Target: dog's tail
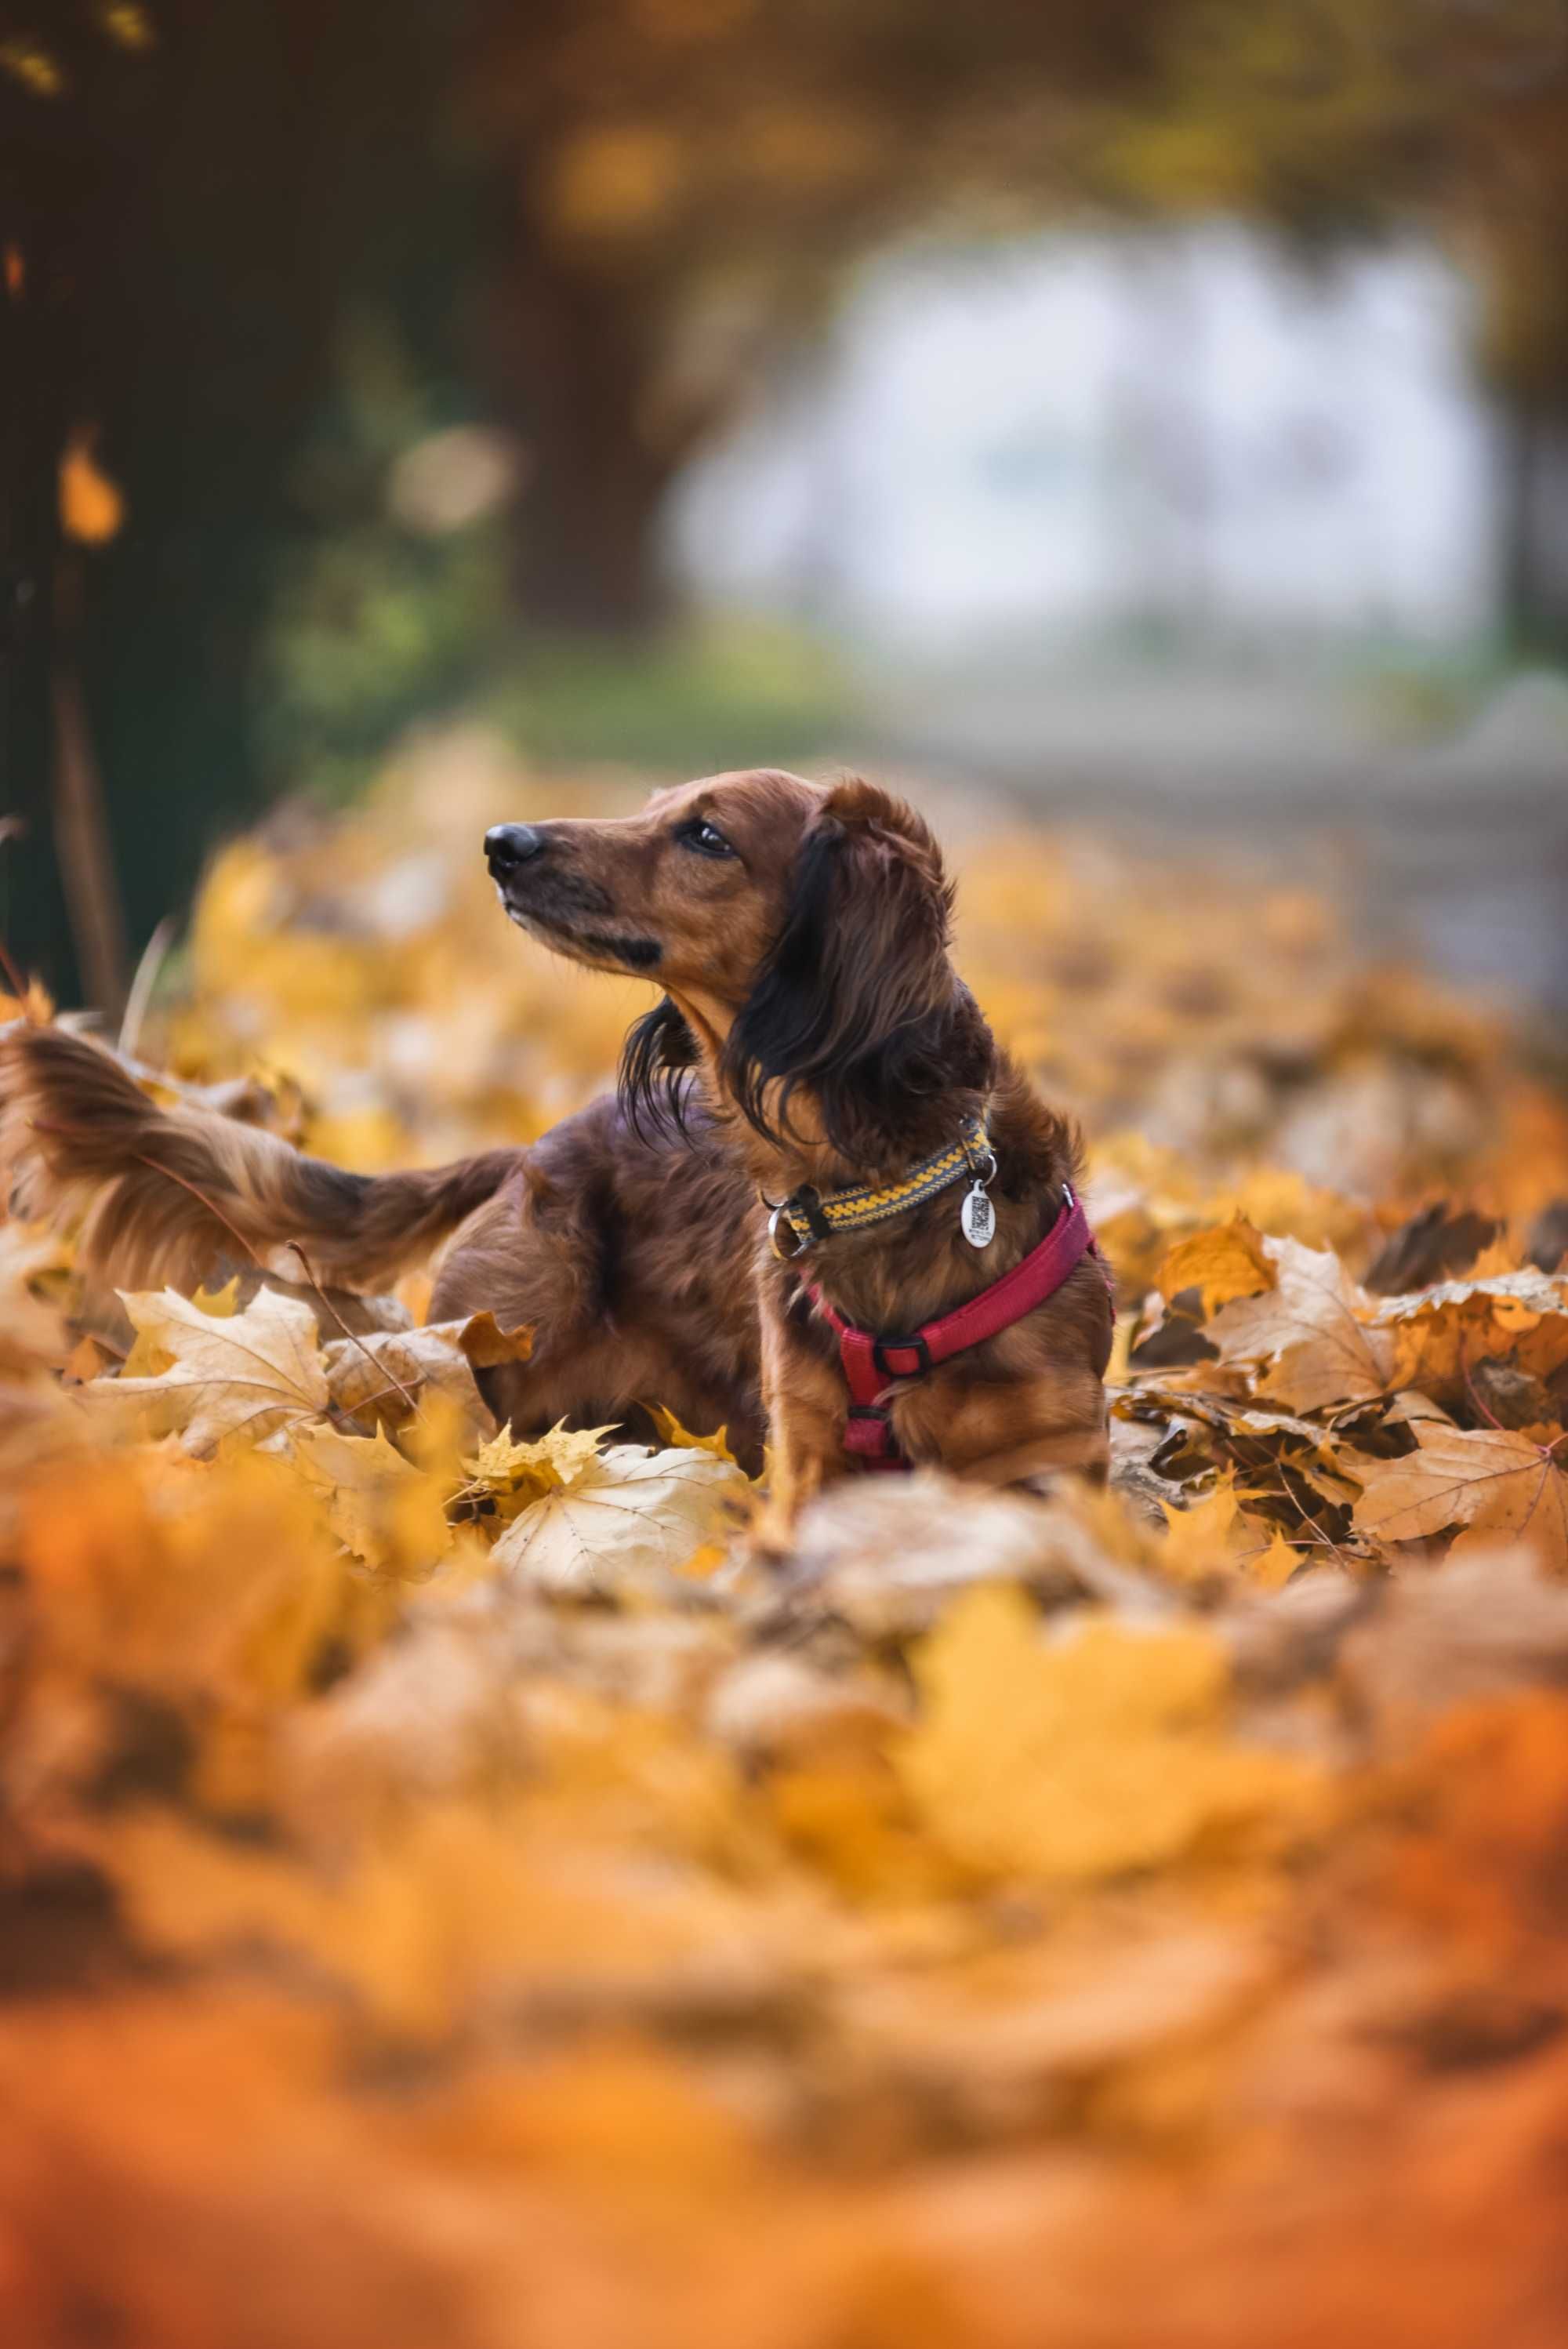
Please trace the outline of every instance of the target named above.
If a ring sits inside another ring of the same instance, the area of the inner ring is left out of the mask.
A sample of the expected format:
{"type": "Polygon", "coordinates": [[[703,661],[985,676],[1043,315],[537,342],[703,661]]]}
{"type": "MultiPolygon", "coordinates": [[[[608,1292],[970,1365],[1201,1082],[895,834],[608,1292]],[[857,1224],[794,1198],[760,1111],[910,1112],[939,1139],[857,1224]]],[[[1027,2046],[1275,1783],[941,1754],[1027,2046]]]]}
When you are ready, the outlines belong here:
{"type": "Polygon", "coordinates": [[[301,1267],[283,1254],[296,1245],[313,1275],[325,1284],[363,1289],[387,1283],[490,1197],[520,1161],[518,1149],[500,1149],[430,1170],[367,1177],[302,1154],[278,1137],[213,1112],[186,1105],[160,1109],[109,1052],[58,1029],[18,1024],[0,1036],[0,1161],[16,1213],[57,1222],[80,1216],[85,1260],[124,1288],[167,1280],[187,1287],[243,1247],[297,1279],[301,1267]]]}

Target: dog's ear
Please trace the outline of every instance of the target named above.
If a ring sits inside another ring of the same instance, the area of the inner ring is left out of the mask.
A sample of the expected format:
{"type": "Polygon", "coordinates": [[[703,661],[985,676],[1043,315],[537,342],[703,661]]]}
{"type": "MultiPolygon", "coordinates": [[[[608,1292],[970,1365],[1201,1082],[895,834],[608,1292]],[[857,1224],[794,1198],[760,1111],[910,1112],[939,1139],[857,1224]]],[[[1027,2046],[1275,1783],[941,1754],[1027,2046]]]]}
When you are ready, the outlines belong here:
{"type": "Polygon", "coordinates": [[[698,1061],[697,1045],[687,1023],[674,1002],[666,995],[631,1027],[624,1041],[617,1080],[618,1099],[634,1131],[645,1139],[669,1125],[684,1129],[688,1072],[698,1061]]]}
{"type": "Polygon", "coordinates": [[[784,924],[726,1041],[723,1074],[748,1121],[775,1141],[789,1135],[791,1097],[808,1091],[827,1140],[854,1164],[899,1149],[925,1097],[988,1077],[988,1043],[980,1067],[983,1024],[946,958],[953,895],[934,837],[913,809],[877,787],[854,779],[827,792],[797,855],[784,924]]]}

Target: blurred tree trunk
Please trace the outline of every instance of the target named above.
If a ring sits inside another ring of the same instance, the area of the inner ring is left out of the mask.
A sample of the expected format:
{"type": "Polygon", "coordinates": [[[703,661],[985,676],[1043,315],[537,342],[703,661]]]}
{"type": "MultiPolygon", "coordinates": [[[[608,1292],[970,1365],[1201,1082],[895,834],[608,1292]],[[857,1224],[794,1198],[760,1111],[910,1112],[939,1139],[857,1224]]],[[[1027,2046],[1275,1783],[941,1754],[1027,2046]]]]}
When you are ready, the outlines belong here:
{"type": "Polygon", "coordinates": [[[0,136],[9,162],[0,214],[0,939],[16,973],[56,964],[67,927],[52,839],[48,785],[51,752],[52,582],[57,548],[56,481],[64,433],[65,412],[51,315],[52,278],[46,245],[46,217],[26,168],[29,113],[13,93],[0,94],[0,136]]]}
{"type": "Polygon", "coordinates": [[[1502,414],[1502,494],[1501,514],[1501,559],[1502,620],[1505,637],[1511,647],[1522,648],[1534,640],[1539,615],[1539,586],[1536,544],[1534,489],[1540,433],[1539,415],[1532,402],[1522,400],[1505,406],[1502,414]]]}
{"type": "Polygon", "coordinates": [[[1504,632],[1511,647],[1522,654],[1559,651],[1568,643],[1568,418],[1538,398],[1525,398],[1511,401],[1504,410],[1501,580],[1504,632]]]}
{"type": "Polygon", "coordinates": [[[658,512],[682,450],[654,440],[649,430],[653,382],[645,318],[626,289],[571,270],[520,239],[506,275],[505,392],[529,454],[529,471],[518,507],[517,599],[524,616],[544,626],[603,636],[644,633],[665,616],[669,598],[655,544],[658,512]]]}
{"type": "Polygon", "coordinates": [[[455,17],[453,0],[403,0],[394,36],[370,0],[159,0],[152,42],[129,49],[105,34],[97,13],[33,3],[61,79],[56,96],[35,96],[0,74],[0,268],[14,247],[23,290],[0,295],[0,638],[6,802],[26,817],[26,839],[0,846],[0,913],[14,920],[19,954],[67,993],[78,984],[63,914],[47,796],[55,477],[61,443],[77,429],[92,429],[127,510],[119,535],[88,554],[73,657],[70,742],[94,745],[133,949],[187,894],[206,852],[278,779],[262,772],[253,729],[256,658],[280,550],[315,522],[295,496],[295,460],[335,385],[335,336],[356,295],[413,310],[432,344],[445,337],[451,255],[438,247],[456,171],[438,144],[455,17]]]}

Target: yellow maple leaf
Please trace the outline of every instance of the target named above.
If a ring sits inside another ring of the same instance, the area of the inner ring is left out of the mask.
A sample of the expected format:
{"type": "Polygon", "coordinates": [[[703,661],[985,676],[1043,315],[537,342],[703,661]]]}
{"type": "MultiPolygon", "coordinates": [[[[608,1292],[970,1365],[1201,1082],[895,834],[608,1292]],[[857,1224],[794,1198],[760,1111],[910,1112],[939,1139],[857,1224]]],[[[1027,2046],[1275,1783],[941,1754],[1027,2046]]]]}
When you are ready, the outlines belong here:
{"type": "MultiPolygon", "coordinates": [[[[160,1342],[151,1329],[139,1329],[130,1350],[119,1367],[122,1381],[156,1377],[170,1368],[175,1357],[168,1347],[160,1342]]],[[[203,1286],[197,1288],[190,1301],[198,1309],[214,1319],[228,1319],[238,1309],[239,1276],[235,1274],[222,1289],[210,1290],[203,1286]]]]}
{"type": "Polygon", "coordinates": [[[1248,1579],[1271,1591],[1282,1588],[1303,1565],[1303,1555],[1276,1526],[1264,1547],[1245,1553],[1238,1561],[1248,1579]]]}
{"type": "Polygon", "coordinates": [[[471,1494],[492,1500],[498,1515],[508,1520],[532,1502],[575,1481],[598,1455],[599,1440],[609,1429],[568,1431],[562,1423],[540,1440],[519,1442],[506,1427],[460,1464],[471,1494]]]}
{"type": "Polygon", "coordinates": [[[122,1301],[140,1340],[169,1358],[159,1373],[99,1380],[82,1391],[83,1402],[123,1424],[149,1423],[158,1433],[176,1432],[188,1452],[209,1454],[226,1437],[259,1440],[281,1425],[325,1413],[330,1397],[319,1354],[316,1320],[309,1306],[263,1289],[242,1312],[217,1319],[171,1288],[160,1292],[121,1292],[122,1301]]]}
{"type": "Polygon", "coordinates": [[[727,1441],[727,1426],[721,1426],[711,1433],[696,1434],[686,1429],[670,1410],[655,1403],[647,1408],[667,1447],[702,1449],[722,1461],[738,1465],[727,1441]]]}
{"type": "Polygon", "coordinates": [[[1194,1285],[1201,1288],[1205,1319],[1222,1304],[1238,1298],[1249,1297],[1274,1286],[1275,1270],[1266,1253],[1263,1235],[1240,1216],[1233,1221],[1195,1234],[1179,1243],[1167,1253],[1158,1276],[1158,1287],[1167,1301],[1194,1285]]]}
{"type": "Polygon", "coordinates": [[[231,1318],[239,1309],[239,1276],[236,1272],[219,1290],[209,1289],[205,1285],[198,1286],[191,1300],[198,1309],[213,1318],[222,1319],[231,1318]]]}
{"type": "Polygon", "coordinates": [[[1253,1495],[1237,1490],[1233,1472],[1227,1470],[1217,1480],[1212,1490],[1186,1507],[1161,1501],[1167,1526],[1158,1552],[1158,1565],[1175,1580],[1189,1582],[1227,1573],[1239,1567],[1243,1557],[1259,1552],[1269,1545],[1270,1529],[1243,1509],[1243,1502],[1253,1495]]]}
{"type": "Polygon", "coordinates": [[[323,1423],[298,1430],[292,1438],[292,1454],[307,1481],[325,1501],[329,1523],[345,1545],[366,1564],[406,1575],[430,1568],[447,1549],[451,1538],[438,1481],[404,1459],[379,1429],[373,1437],[346,1435],[323,1423]]]}
{"type": "Polygon", "coordinates": [[[1101,1616],[1050,1640],[1030,1604],[1016,1590],[995,1586],[960,1599],[915,1656],[925,1716],[900,1750],[899,1768],[930,1832],[965,1863],[983,1872],[1087,1879],[1176,1860],[1199,1843],[1294,1810],[1313,1781],[1295,1761],[1230,1742],[1223,1730],[1229,1670],[1218,1640],[1196,1624],[1140,1629],[1101,1616]]]}

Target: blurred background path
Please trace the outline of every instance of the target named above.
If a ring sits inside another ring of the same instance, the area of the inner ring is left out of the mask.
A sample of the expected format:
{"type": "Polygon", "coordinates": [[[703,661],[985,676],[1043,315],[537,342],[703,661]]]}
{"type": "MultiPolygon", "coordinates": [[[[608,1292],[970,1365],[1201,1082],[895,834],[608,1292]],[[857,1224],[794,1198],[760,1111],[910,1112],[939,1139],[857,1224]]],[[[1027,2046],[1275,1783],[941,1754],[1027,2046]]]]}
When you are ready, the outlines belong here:
{"type": "Polygon", "coordinates": [[[1568,784],[1562,745],[1568,730],[1568,686],[1550,672],[1522,675],[1505,685],[1465,729],[1435,746],[1391,742],[1366,698],[1323,684],[1211,673],[1192,666],[1153,671],[1089,666],[1077,675],[902,672],[880,678],[867,696],[872,753],[953,780],[987,781],[1052,821],[1099,828],[1151,851],[1166,844],[1178,858],[1243,854],[1301,867],[1346,905],[1368,947],[1379,952],[1413,948],[1451,977],[1513,988],[1549,1006],[1568,1009],[1568,784]]]}
{"type": "Polygon", "coordinates": [[[211,849],[279,802],[352,800],[410,731],[480,719],[532,760],[666,775],[756,762],[886,761],[1178,850],[1308,862],[1379,946],[1415,946],[1456,976],[1568,1002],[1568,1],[1112,0],[1020,11],[1011,0],[764,10],[738,0],[603,0],[562,11],[515,0],[139,0],[99,9],[16,0],[0,64],[0,940],[64,995],[117,1011],[149,938],[182,916],[211,849]]]}

